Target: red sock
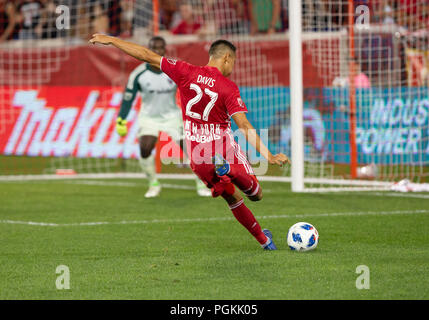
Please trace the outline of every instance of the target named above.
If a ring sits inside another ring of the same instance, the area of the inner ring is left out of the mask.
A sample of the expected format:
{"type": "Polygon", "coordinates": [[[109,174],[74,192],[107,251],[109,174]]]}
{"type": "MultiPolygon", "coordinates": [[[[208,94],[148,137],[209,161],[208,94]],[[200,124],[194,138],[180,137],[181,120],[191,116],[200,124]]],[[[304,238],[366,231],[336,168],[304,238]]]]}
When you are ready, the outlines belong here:
{"type": "Polygon", "coordinates": [[[229,206],[236,219],[255,237],[258,242],[262,245],[266,243],[268,239],[262,231],[260,226],[256,219],[252,213],[244,204],[244,200],[242,199],[237,203],[229,206]]]}
{"type": "Polygon", "coordinates": [[[238,170],[233,166],[231,166],[230,173],[229,171],[228,175],[233,183],[248,196],[252,196],[256,195],[259,190],[259,184],[256,178],[253,176],[243,172],[242,170],[238,170]]]}

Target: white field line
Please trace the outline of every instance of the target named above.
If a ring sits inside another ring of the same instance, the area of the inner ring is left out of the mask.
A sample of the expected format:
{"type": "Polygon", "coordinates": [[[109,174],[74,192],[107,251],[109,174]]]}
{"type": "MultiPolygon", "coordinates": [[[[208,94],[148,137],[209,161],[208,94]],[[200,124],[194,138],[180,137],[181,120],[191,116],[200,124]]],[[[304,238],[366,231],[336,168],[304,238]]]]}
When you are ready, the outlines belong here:
{"type": "Polygon", "coordinates": [[[301,192],[306,193],[330,193],[334,192],[338,193],[353,192],[359,192],[380,191],[389,191],[391,187],[379,187],[375,186],[373,187],[338,187],[316,188],[306,188],[301,192]]]}
{"type": "Polygon", "coordinates": [[[192,190],[196,190],[196,187],[194,186],[181,185],[175,184],[171,184],[161,183],[161,187],[163,188],[172,189],[192,190]]]}
{"type": "MultiPolygon", "coordinates": [[[[109,179],[126,178],[141,179],[146,177],[146,175],[142,173],[97,173],[95,174],[86,174],[64,175],[47,174],[41,175],[20,175],[0,176],[0,181],[16,181],[59,180],[82,179],[109,179]]],[[[352,180],[319,178],[318,178],[304,178],[305,183],[338,185],[351,186],[368,186],[385,188],[392,185],[392,182],[378,181],[352,180]]],[[[160,179],[185,180],[191,180],[195,179],[195,174],[159,174],[156,176],[160,179]]],[[[273,176],[258,176],[259,181],[282,182],[291,182],[291,177],[273,176]]]]}
{"type": "Polygon", "coordinates": [[[133,187],[142,186],[142,184],[140,184],[132,182],[126,182],[112,181],[114,182],[108,181],[88,180],[74,180],[70,181],[59,181],[68,184],[87,185],[100,186],[104,186],[125,187],[133,187]]]}
{"type": "MultiPolygon", "coordinates": [[[[313,183],[337,185],[348,186],[348,187],[311,188],[307,188],[302,192],[307,193],[322,193],[339,192],[362,191],[388,191],[392,184],[391,182],[377,181],[346,180],[342,179],[308,178],[304,178],[304,183],[313,183]]],[[[33,175],[0,176],[0,182],[46,181],[74,181],[84,179],[145,179],[146,175],[142,173],[97,173],[95,174],[56,175],[55,174],[33,175]]],[[[158,179],[183,180],[193,180],[196,178],[194,174],[157,174],[158,179]]],[[[270,182],[284,182],[291,183],[291,177],[274,176],[258,176],[258,180],[270,182]]],[[[102,185],[102,183],[95,182],[93,183],[85,182],[85,184],[91,185],[102,185]]],[[[133,186],[126,182],[121,184],[124,186],[133,186]]],[[[112,183],[107,183],[103,185],[115,185],[112,183]]],[[[265,190],[266,193],[271,191],[265,190]]],[[[171,187],[177,189],[177,187],[171,187]]],[[[188,189],[187,187],[182,189],[188,189]]]]}
{"type": "MultiPolygon", "coordinates": [[[[146,186],[140,183],[126,182],[117,182],[89,180],[75,180],[73,181],[64,181],[64,183],[74,184],[81,185],[88,185],[103,186],[124,187],[142,187],[146,186]]],[[[161,183],[161,188],[171,189],[192,190],[196,190],[196,186],[181,185],[177,184],[173,184],[161,183]]]]}
{"type": "MultiPolygon", "coordinates": [[[[74,180],[57,180],[58,182],[70,184],[83,185],[103,186],[120,187],[140,187],[145,186],[140,183],[130,182],[98,180],[74,180]]],[[[389,191],[387,190],[383,190],[371,188],[372,187],[366,188],[360,187],[346,188],[337,188],[316,189],[308,189],[304,190],[304,193],[328,193],[335,192],[342,193],[340,192],[346,193],[352,191],[354,192],[359,191],[363,192],[374,191],[389,191]]],[[[414,198],[429,199],[429,195],[407,193],[383,192],[370,192],[365,195],[376,196],[380,196],[414,198]]],[[[166,189],[193,190],[197,189],[193,186],[175,184],[161,183],[161,186],[166,189]]],[[[264,188],[263,191],[265,193],[270,193],[274,190],[264,188]]]]}
{"type": "MultiPolygon", "coordinates": [[[[124,187],[144,187],[145,185],[140,183],[128,182],[108,181],[86,180],[74,180],[72,181],[64,181],[64,183],[80,185],[86,185],[103,186],[124,187]]],[[[183,185],[175,184],[171,184],[161,183],[162,188],[178,189],[191,190],[195,190],[196,188],[192,186],[183,185]]]]}
{"type": "MultiPolygon", "coordinates": [[[[134,179],[144,179],[146,175],[131,173],[120,177],[116,174],[83,174],[67,177],[53,175],[21,176],[16,176],[11,179],[3,179],[0,175],[0,181],[16,181],[20,182],[29,181],[42,181],[51,180],[64,183],[99,186],[128,187],[141,187],[142,184],[132,182],[110,181],[88,180],[80,180],[84,178],[89,179],[113,179],[117,178],[134,179]]],[[[390,188],[386,187],[344,187],[336,188],[332,187],[328,188],[306,188],[302,193],[338,193],[359,192],[382,191],[390,191],[390,188]]],[[[372,192],[365,195],[378,196],[382,196],[412,198],[429,199],[429,195],[397,192],[372,192]]],[[[194,180],[195,176],[191,174],[158,174],[159,179],[184,180],[194,180]]],[[[170,189],[195,190],[196,187],[184,185],[161,183],[163,188],[170,189]]],[[[257,178],[261,181],[280,182],[287,182],[291,179],[287,177],[279,177],[263,176],[257,178]]],[[[264,193],[269,193],[273,190],[267,189],[263,189],[264,193]]]]}
{"type": "MultiPolygon", "coordinates": [[[[15,224],[48,227],[65,227],[86,226],[109,225],[143,224],[172,223],[204,222],[230,221],[236,218],[229,216],[231,217],[218,217],[196,218],[168,219],[137,220],[126,220],[114,222],[108,222],[104,221],[98,222],[64,223],[55,223],[11,220],[0,220],[0,224],[15,224]]],[[[272,215],[256,216],[256,218],[261,220],[266,219],[282,219],[297,218],[320,217],[330,217],[353,216],[380,216],[401,215],[424,214],[429,214],[429,210],[402,210],[400,211],[365,212],[351,212],[329,213],[316,213],[288,215],[289,214],[277,215],[272,215]]]]}
{"type": "Polygon", "coordinates": [[[428,195],[422,194],[404,193],[400,192],[396,193],[392,192],[388,193],[375,192],[377,193],[368,193],[367,195],[381,196],[384,197],[384,196],[389,197],[405,197],[412,198],[429,199],[429,193],[428,195]]]}
{"type": "MultiPolygon", "coordinates": [[[[73,180],[71,181],[58,181],[60,182],[69,184],[84,185],[104,186],[121,187],[144,187],[145,185],[140,183],[126,182],[108,181],[86,180],[73,180]]],[[[161,187],[167,189],[190,190],[196,190],[196,186],[183,185],[175,184],[161,183],[161,187]]],[[[269,189],[263,189],[264,193],[269,193],[273,190],[269,189]]]]}

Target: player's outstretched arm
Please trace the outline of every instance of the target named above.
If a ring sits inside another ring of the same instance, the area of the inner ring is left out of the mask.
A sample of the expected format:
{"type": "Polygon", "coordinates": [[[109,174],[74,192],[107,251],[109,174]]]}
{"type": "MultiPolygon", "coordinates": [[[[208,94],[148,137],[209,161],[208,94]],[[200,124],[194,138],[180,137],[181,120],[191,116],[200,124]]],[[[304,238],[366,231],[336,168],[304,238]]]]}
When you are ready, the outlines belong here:
{"type": "Polygon", "coordinates": [[[139,60],[144,61],[148,63],[157,68],[160,68],[161,56],[152,51],[147,48],[137,44],[133,43],[114,37],[102,34],[94,34],[89,41],[90,43],[95,44],[97,43],[105,45],[113,45],[127,54],[139,60]]]}
{"type": "Polygon", "coordinates": [[[270,164],[282,165],[287,163],[290,164],[289,158],[285,155],[281,153],[273,155],[263,143],[259,136],[254,128],[248,120],[245,113],[236,113],[232,115],[232,117],[239,128],[243,133],[248,142],[265,158],[267,159],[270,164]]]}

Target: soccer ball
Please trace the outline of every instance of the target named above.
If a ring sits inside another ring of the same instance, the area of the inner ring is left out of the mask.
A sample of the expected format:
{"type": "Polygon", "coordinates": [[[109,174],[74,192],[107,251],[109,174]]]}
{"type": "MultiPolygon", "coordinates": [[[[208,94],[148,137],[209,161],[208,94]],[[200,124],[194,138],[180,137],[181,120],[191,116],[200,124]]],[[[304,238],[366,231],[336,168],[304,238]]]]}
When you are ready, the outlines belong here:
{"type": "Polygon", "coordinates": [[[302,251],[308,251],[312,250],[316,248],[318,244],[319,236],[318,232],[315,227],[311,224],[306,222],[299,222],[290,227],[287,236],[287,243],[291,250],[302,251]]]}

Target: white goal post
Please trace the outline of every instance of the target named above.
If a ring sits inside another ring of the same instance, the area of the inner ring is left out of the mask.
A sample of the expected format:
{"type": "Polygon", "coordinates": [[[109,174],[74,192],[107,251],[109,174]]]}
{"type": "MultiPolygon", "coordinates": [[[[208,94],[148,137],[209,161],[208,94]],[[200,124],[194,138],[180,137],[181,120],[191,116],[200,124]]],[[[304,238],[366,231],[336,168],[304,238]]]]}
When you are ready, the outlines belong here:
{"type": "Polygon", "coordinates": [[[304,147],[303,124],[303,86],[302,65],[303,61],[302,56],[302,5],[301,0],[289,0],[289,39],[290,61],[290,88],[291,102],[290,107],[291,129],[291,187],[293,192],[302,192],[304,189],[304,147]]]}

